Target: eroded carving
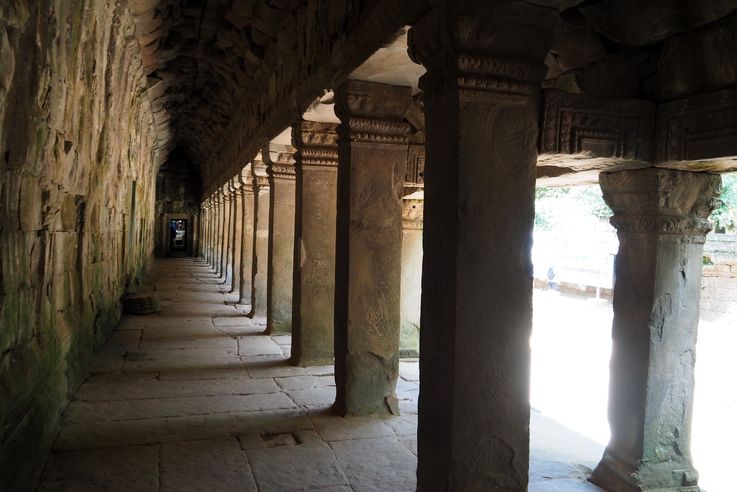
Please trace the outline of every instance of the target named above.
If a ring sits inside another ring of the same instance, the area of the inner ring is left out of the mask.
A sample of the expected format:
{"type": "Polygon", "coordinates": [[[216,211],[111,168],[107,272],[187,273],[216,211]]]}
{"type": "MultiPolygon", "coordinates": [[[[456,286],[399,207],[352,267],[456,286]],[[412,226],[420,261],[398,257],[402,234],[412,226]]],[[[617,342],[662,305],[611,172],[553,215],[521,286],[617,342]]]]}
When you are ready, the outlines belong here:
{"type": "Polygon", "coordinates": [[[634,100],[609,100],[585,95],[571,94],[556,90],[545,90],[543,102],[543,117],[540,141],[540,154],[586,154],[592,157],[616,158],[634,160],[651,160],[653,156],[653,144],[655,117],[655,106],[651,102],[634,100]]]}
{"type": "Polygon", "coordinates": [[[658,107],[657,162],[688,161],[737,156],[737,90],[729,89],[662,104],[658,107]]]}

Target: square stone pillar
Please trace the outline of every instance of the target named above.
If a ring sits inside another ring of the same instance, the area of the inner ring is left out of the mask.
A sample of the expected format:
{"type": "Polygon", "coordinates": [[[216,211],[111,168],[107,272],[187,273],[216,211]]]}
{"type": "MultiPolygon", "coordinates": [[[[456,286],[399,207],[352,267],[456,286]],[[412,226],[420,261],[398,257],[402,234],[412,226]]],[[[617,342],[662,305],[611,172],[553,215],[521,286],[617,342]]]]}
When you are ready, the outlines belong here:
{"type": "Polygon", "coordinates": [[[267,303],[269,239],[268,241],[270,210],[270,187],[265,165],[260,157],[252,163],[253,190],[255,206],[254,215],[254,235],[252,267],[252,289],[251,316],[265,322],[267,321],[267,303]]]}
{"type": "Polygon", "coordinates": [[[223,185],[223,191],[225,203],[223,209],[224,218],[223,225],[223,253],[220,257],[220,276],[223,280],[224,284],[230,282],[230,274],[229,270],[230,264],[230,256],[232,252],[230,241],[233,234],[232,228],[233,222],[233,189],[231,183],[229,182],[223,185]]]}
{"type": "Polygon", "coordinates": [[[219,209],[220,215],[218,235],[217,239],[218,243],[218,254],[216,268],[216,273],[220,278],[224,278],[225,274],[225,261],[227,242],[227,236],[228,220],[229,216],[228,211],[230,200],[224,186],[220,191],[220,205],[219,209]]]}
{"type": "Polygon", "coordinates": [[[342,123],[338,126],[339,150],[336,240],[335,346],[336,411],[342,415],[361,415],[377,413],[398,413],[395,389],[398,372],[399,352],[402,213],[401,205],[411,127],[404,116],[411,103],[412,88],[349,80],[335,90],[335,110],[342,123]]]}
{"type": "Polygon", "coordinates": [[[400,356],[405,357],[419,357],[419,350],[422,278],[423,204],[425,200],[417,199],[403,199],[403,205],[402,222],[403,226],[402,239],[401,282],[401,303],[400,356]]]}
{"type": "Polygon", "coordinates": [[[251,165],[249,164],[242,171],[239,177],[241,184],[241,190],[243,194],[242,211],[242,226],[243,232],[241,240],[240,281],[239,298],[239,304],[251,306],[252,302],[252,285],[254,230],[255,204],[255,196],[253,190],[253,181],[251,173],[251,165]]]}
{"type": "Polygon", "coordinates": [[[216,274],[218,274],[219,260],[221,251],[221,247],[223,212],[222,214],[223,198],[220,188],[215,193],[215,219],[213,223],[213,252],[211,266],[216,274]]]}
{"type": "Polygon", "coordinates": [[[603,457],[590,480],[608,491],[698,491],[698,474],[692,465],[690,447],[696,337],[699,315],[703,245],[711,225],[707,219],[714,206],[721,179],[715,175],[651,168],[600,174],[600,182],[605,200],[615,213],[610,222],[617,229],[620,244],[615,266],[613,340],[610,375],[609,414],[611,438],[603,457]]]}
{"type": "Polygon", "coordinates": [[[291,332],[292,318],[293,267],[294,255],[295,203],[295,183],[294,148],[288,145],[279,145],[271,143],[268,151],[264,154],[270,186],[270,216],[268,237],[269,241],[267,309],[267,334],[291,332]]]}
{"type": "Polygon", "coordinates": [[[206,261],[209,253],[209,238],[210,216],[210,201],[209,197],[202,201],[201,207],[202,221],[201,219],[202,237],[202,246],[199,252],[199,257],[206,261]]]}
{"type": "Polygon", "coordinates": [[[425,110],[426,144],[422,298],[420,356],[420,391],[418,433],[418,490],[447,490],[526,491],[529,478],[529,423],[530,339],[532,323],[532,267],[530,255],[533,229],[540,91],[552,30],[558,18],[556,11],[519,2],[483,2],[459,0],[438,1],[430,14],[409,31],[410,55],[428,69],[420,80],[425,110]]]}
{"type": "Polygon", "coordinates": [[[233,233],[233,238],[232,242],[233,252],[231,262],[231,269],[232,273],[230,294],[239,292],[241,281],[241,268],[243,235],[243,206],[244,194],[239,175],[233,179],[234,192],[233,211],[234,222],[232,227],[233,233]]]}
{"type": "Polygon", "coordinates": [[[292,328],[292,348],[291,363],[300,366],[331,364],[334,356],[335,236],[336,232],[337,169],[338,155],[336,125],[331,123],[320,123],[302,120],[293,129],[293,143],[295,147],[296,191],[292,328]]]}

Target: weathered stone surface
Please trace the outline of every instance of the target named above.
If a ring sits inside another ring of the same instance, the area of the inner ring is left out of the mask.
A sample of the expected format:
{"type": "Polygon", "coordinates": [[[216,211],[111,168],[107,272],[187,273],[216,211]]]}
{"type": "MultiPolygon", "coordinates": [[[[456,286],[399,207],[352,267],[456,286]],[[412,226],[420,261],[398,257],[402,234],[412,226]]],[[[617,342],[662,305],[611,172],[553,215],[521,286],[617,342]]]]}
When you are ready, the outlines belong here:
{"type": "Polygon", "coordinates": [[[267,308],[269,240],[270,203],[270,187],[266,172],[265,164],[260,160],[255,160],[251,168],[253,183],[254,205],[254,223],[252,271],[252,285],[251,316],[255,319],[267,320],[267,308]]]}
{"type": "Polygon", "coordinates": [[[38,490],[43,491],[74,490],[101,491],[129,491],[154,492],[159,490],[159,446],[132,446],[119,448],[97,449],[90,451],[77,451],[53,454],[41,478],[38,490]]]}
{"type": "Polygon", "coordinates": [[[120,317],[120,297],[140,284],[153,252],[155,173],[159,154],[147,98],[139,96],[146,85],[130,12],[113,4],[86,1],[57,3],[45,0],[36,2],[3,2],[0,11],[0,227],[0,443],[0,489],[9,490],[28,479],[27,472],[49,444],[69,392],[81,381],[94,349],[101,344],[120,317]]]}
{"type": "Polygon", "coordinates": [[[400,356],[405,357],[417,357],[419,352],[421,298],[422,262],[422,234],[423,200],[403,199],[402,221],[403,225],[402,238],[401,283],[401,301],[400,314],[401,318],[400,339],[400,356]]]}
{"type": "Polygon", "coordinates": [[[319,440],[312,440],[303,444],[259,449],[249,449],[247,453],[257,479],[259,490],[270,491],[323,489],[330,487],[348,486],[348,482],[336,459],[330,446],[319,440]]]}
{"type": "Polygon", "coordinates": [[[414,472],[416,457],[394,439],[387,438],[332,442],[331,446],[343,468],[353,490],[376,490],[411,491],[416,490],[416,481],[414,472]]]}
{"type": "Polygon", "coordinates": [[[296,179],[293,156],[294,150],[291,146],[272,143],[264,154],[270,186],[270,207],[268,260],[267,333],[291,332],[292,320],[293,264],[295,244],[294,234],[295,228],[295,183],[296,179]],[[270,156],[273,152],[276,156],[270,156]]]}
{"type": "Polygon", "coordinates": [[[236,438],[227,440],[178,442],[161,444],[160,482],[162,491],[210,491],[214,489],[225,491],[239,492],[258,491],[245,454],[241,449],[236,438]]]}
{"type": "Polygon", "coordinates": [[[661,490],[698,491],[698,475],[691,462],[689,449],[694,383],[695,346],[698,322],[704,237],[711,228],[707,218],[714,206],[721,179],[714,175],[657,169],[602,174],[601,181],[604,198],[615,213],[610,222],[617,228],[620,242],[615,269],[613,340],[610,382],[609,413],[611,439],[602,459],[592,476],[592,481],[607,490],[661,490]]]}
{"type": "Polygon", "coordinates": [[[737,169],[737,90],[729,89],[662,104],[658,108],[657,159],[659,167],[682,168],[687,166],[687,170],[724,172],[737,169]],[[696,161],[683,164],[677,161],[696,161]]]}
{"type": "Polygon", "coordinates": [[[536,149],[540,86],[546,70],[543,63],[557,17],[547,9],[518,5],[500,9],[487,17],[430,15],[410,31],[411,55],[429,69],[419,84],[425,93],[426,134],[425,205],[422,294],[421,383],[419,434],[418,490],[451,487],[455,489],[526,490],[528,481],[530,345],[532,302],[531,234],[533,226],[536,149]]]}
{"type": "Polygon", "coordinates": [[[295,147],[296,189],[293,300],[292,312],[293,340],[291,361],[296,365],[305,366],[332,363],[334,351],[335,238],[337,205],[337,137],[334,124],[316,123],[302,120],[293,128],[293,143],[295,147]]]}
{"type": "Polygon", "coordinates": [[[401,200],[406,172],[409,138],[412,128],[404,116],[412,101],[410,88],[348,80],[336,90],[336,113],[342,121],[339,127],[338,208],[336,246],[335,351],[337,397],[335,407],[342,415],[359,415],[394,412],[391,402],[398,373],[400,317],[402,207],[401,200]]]}

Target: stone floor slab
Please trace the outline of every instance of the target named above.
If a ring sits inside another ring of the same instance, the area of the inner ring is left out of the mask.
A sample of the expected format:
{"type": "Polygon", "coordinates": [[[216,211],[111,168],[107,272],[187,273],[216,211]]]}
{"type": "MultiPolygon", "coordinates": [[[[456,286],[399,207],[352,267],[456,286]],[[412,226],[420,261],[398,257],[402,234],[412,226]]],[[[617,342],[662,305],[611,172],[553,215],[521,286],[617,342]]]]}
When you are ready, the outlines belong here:
{"type": "Polygon", "coordinates": [[[161,491],[184,492],[210,492],[215,490],[225,492],[248,492],[257,490],[246,456],[235,438],[223,440],[193,441],[168,443],[161,446],[161,491]]]}
{"type": "Polygon", "coordinates": [[[244,412],[294,408],[294,403],[284,393],[271,393],[267,394],[229,395],[186,397],[135,400],[134,404],[128,400],[116,401],[95,401],[91,402],[76,400],[69,404],[64,414],[64,421],[70,423],[105,422],[124,420],[154,419],[159,418],[244,412]]]}
{"type": "Polygon", "coordinates": [[[336,459],[332,449],[324,442],[316,440],[304,444],[248,450],[247,453],[255,475],[260,491],[266,492],[271,491],[275,492],[324,489],[330,487],[348,486],[348,482],[336,459]]]}
{"type": "Polygon", "coordinates": [[[131,447],[105,448],[84,451],[62,452],[51,453],[39,483],[38,491],[86,491],[95,492],[99,491],[124,492],[134,491],[155,492],[159,491],[159,446],[133,446],[131,447]]]}
{"type": "Polygon", "coordinates": [[[74,399],[91,402],[100,401],[153,399],[197,396],[242,395],[251,395],[269,393],[276,393],[281,390],[272,379],[260,379],[240,378],[228,380],[178,380],[178,381],[151,379],[146,380],[134,379],[128,382],[120,382],[111,385],[109,381],[93,382],[83,385],[77,393],[74,399]]]}
{"type": "Polygon", "coordinates": [[[335,415],[329,410],[323,410],[318,412],[312,412],[308,414],[317,431],[325,441],[334,441],[384,437],[395,437],[393,431],[385,425],[377,417],[355,417],[343,418],[335,415]]]}
{"type": "Polygon", "coordinates": [[[363,439],[332,442],[331,445],[346,475],[353,490],[358,492],[369,491],[376,491],[413,492],[416,487],[416,472],[417,458],[394,438],[379,438],[375,439],[363,439]]]}

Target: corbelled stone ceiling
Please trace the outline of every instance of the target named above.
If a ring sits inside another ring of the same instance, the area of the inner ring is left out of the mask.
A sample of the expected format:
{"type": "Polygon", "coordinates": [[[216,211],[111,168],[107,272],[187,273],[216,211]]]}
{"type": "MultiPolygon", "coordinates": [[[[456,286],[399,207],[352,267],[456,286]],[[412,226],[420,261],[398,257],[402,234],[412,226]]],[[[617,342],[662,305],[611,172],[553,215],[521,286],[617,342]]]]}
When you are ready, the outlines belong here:
{"type": "MultiPolygon", "coordinates": [[[[272,118],[263,110],[274,101],[291,99],[291,109],[308,109],[303,100],[306,92],[319,97],[319,91],[333,87],[316,85],[315,79],[335,83],[354,69],[370,54],[348,47],[350,33],[365,28],[362,40],[376,31],[379,47],[404,24],[409,24],[433,5],[431,0],[395,1],[395,8],[387,8],[387,2],[311,0],[127,0],[134,17],[154,114],[161,161],[174,149],[180,149],[198,169],[207,183],[222,182],[237,164],[228,161],[250,159],[256,147],[241,140],[257,136],[265,142],[283,130],[283,126],[268,127],[272,118]],[[330,65],[322,78],[314,77],[297,89],[293,87],[320,70],[320,63],[330,65]],[[370,18],[375,11],[385,11],[378,20],[370,18]],[[326,53],[335,58],[329,62],[320,58],[326,53]],[[377,29],[379,21],[386,23],[385,30],[377,29]],[[342,66],[336,66],[335,59],[341,60],[342,66]]],[[[561,20],[549,58],[548,87],[595,94],[610,92],[613,97],[655,97],[659,91],[638,81],[616,80],[616,64],[625,65],[629,74],[633,63],[639,64],[644,75],[660,62],[652,55],[665,40],[716,21],[737,11],[735,0],[712,0],[704,3],[679,0],[528,0],[560,10],[561,20]],[[594,66],[608,59],[601,71],[611,82],[603,84],[594,66]],[[583,66],[592,67],[578,73],[574,81],[569,73],[583,66]],[[619,60],[625,50],[631,55],[619,60]]],[[[392,60],[389,56],[384,64],[363,67],[353,73],[366,80],[407,79],[406,71],[398,76],[385,73],[392,60]]]]}

